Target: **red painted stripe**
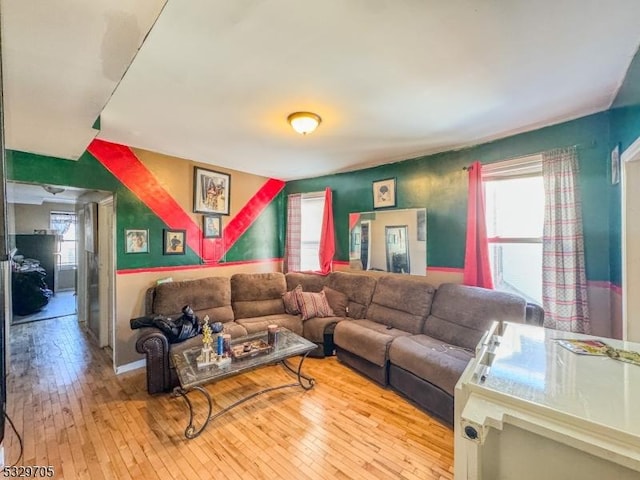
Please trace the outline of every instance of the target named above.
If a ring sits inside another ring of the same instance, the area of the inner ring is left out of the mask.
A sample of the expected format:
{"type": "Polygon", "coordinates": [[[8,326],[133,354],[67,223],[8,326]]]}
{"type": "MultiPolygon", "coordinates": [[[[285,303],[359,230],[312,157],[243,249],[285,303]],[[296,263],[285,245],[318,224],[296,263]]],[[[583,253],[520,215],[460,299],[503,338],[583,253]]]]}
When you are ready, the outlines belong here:
{"type": "Polygon", "coordinates": [[[207,263],[217,263],[254,222],[284,187],[285,183],[281,180],[269,179],[229,222],[224,228],[222,239],[204,239],[200,227],[164,188],[156,178],[128,147],[96,139],[88,146],[88,151],[160,218],[169,228],[187,230],[187,245],[207,263]]]}
{"type": "Polygon", "coordinates": [[[128,147],[100,140],[94,139],[88,147],[88,151],[135,195],[172,229],[185,229],[187,233],[187,244],[196,254],[200,255],[200,240],[202,236],[200,228],[164,188],[156,178],[128,147]]]}
{"type": "Polygon", "coordinates": [[[154,273],[169,272],[190,270],[208,268],[219,268],[223,267],[247,265],[265,263],[275,263],[282,262],[283,258],[273,258],[271,259],[264,259],[244,261],[238,261],[222,263],[210,265],[192,265],[170,266],[145,268],[123,269],[115,271],[119,275],[123,275],[145,273],[154,273]]]}
{"type": "Polygon", "coordinates": [[[427,272],[431,271],[434,272],[456,273],[463,274],[465,269],[461,268],[447,267],[437,267],[427,266],[427,272]]]}
{"type": "Polygon", "coordinates": [[[607,281],[587,281],[588,286],[598,288],[608,289],[619,295],[622,295],[622,287],[611,282],[607,281]]]}
{"type": "MultiPolygon", "coordinates": [[[[208,261],[213,261],[218,262],[222,257],[256,220],[274,199],[283,189],[285,185],[284,181],[273,179],[268,179],[265,183],[256,193],[228,223],[225,227],[222,240],[223,244],[223,249],[219,249],[217,253],[213,258],[205,257],[208,261]]],[[[221,241],[216,239],[205,239],[204,245],[211,240],[221,241]]]]}

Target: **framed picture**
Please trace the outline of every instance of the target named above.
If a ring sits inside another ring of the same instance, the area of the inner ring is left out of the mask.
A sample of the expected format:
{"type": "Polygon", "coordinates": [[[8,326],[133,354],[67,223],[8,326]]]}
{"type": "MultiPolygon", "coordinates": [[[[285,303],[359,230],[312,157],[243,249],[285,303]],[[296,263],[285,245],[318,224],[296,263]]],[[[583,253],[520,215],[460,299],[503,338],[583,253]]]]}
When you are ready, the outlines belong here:
{"type": "Polygon", "coordinates": [[[380,208],[395,207],[396,203],[396,178],[390,178],[388,179],[380,180],[372,182],[373,204],[373,208],[380,208]]]}
{"type": "Polygon", "coordinates": [[[203,238],[221,238],[221,216],[204,215],[203,218],[203,238]]]}
{"type": "Polygon", "coordinates": [[[186,230],[173,230],[163,229],[163,255],[185,255],[186,230]]]}
{"type": "Polygon", "coordinates": [[[618,143],[611,153],[611,184],[614,185],[619,183],[620,179],[620,147],[618,143]]]}
{"type": "Polygon", "coordinates": [[[194,213],[229,215],[230,183],[230,175],[198,167],[194,167],[194,213]]]}
{"type": "Polygon", "coordinates": [[[149,253],[148,236],[148,230],[144,229],[125,229],[125,253],[149,253]]]}

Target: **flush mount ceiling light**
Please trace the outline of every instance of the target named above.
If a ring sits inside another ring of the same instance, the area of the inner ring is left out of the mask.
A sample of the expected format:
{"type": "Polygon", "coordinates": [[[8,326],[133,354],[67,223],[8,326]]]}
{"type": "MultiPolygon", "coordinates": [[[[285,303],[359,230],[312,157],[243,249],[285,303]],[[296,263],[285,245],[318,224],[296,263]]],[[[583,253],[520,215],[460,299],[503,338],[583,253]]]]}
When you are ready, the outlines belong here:
{"type": "Polygon", "coordinates": [[[64,188],[47,185],[42,185],[43,189],[49,193],[55,195],[55,194],[64,192],[65,190],[64,188]]]}
{"type": "Polygon", "coordinates": [[[303,135],[313,132],[321,122],[321,117],[315,113],[307,112],[296,112],[289,115],[287,119],[290,124],[295,131],[303,135]]]}

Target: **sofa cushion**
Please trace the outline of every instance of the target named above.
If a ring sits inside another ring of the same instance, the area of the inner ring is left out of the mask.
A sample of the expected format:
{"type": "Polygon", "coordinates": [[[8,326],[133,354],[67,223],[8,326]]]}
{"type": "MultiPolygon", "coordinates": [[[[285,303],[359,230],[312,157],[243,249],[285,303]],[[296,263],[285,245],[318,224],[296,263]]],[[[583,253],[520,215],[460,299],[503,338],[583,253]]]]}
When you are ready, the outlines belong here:
{"type": "Polygon", "coordinates": [[[389,346],[394,339],[400,336],[407,336],[411,334],[404,331],[393,328],[389,329],[384,325],[370,320],[362,319],[364,320],[343,320],[336,325],[334,333],[334,343],[341,348],[367,360],[372,363],[381,367],[385,367],[388,357],[388,350],[389,346]]]}
{"type": "Polygon", "coordinates": [[[390,326],[415,334],[421,333],[422,328],[431,308],[435,288],[422,277],[393,275],[386,275],[378,278],[371,303],[367,311],[367,319],[390,326]]]}
{"type": "Polygon", "coordinates": [[[240,319],[235,322],[237,323],[246,329],[248,334],[262,331],[266,332],[269,325],[277,325],[288,329],[301,336],[303,332],[302,327],[302,322],[298,315],[279,314],[240,319]]]}
{"type": "Polygon", "coordinates": [[[343,293],[326,286],[322,290],[326,297],[330,307],[336,316],[341,317],[346,317],[347,313],[349,300],[347,296],[343,293]]]}
{"type": "Polygon", "coordinates": [[[230,281],[228,277],[208,277],[200,279],[163,283],[155,287],[152,305],[152,311],[148,314],[157,314],[169,316],[181,316],[181,308],[188,304],[201,320],[207,314],[212,321],[227,322],[235,320],[231,304],[231,294],[230,281]]]}
{"type": "Polygon", "coordinates": [[[325,334],[333,333],[333,328],[336,324],[344,319],[344,317],[338,317],[335,316],[331,317],[317,317],[309,319],[303,322],[303,337],[315,343],[323,343],[325,334]]]}
{"type": "Polygon", "coordinates": [[[373,277],[365,274],[358,274],[343,272],[333,272],[329,274],[327,286],[346,295],[349,300],[347,316],[351,318],[361,319],[366,317],[367,309],[370,303],[377,280],[373,277]]]}
{"type": "Polygon", "coordinates": [[[297,301],[303,321],[311,318],[335,316],[328,302],[324,291],[318,292],[304,292],[300,290],[296,290],[295,293],[297,301]]]}
{"type": "Polygon", "coordinates": [[[448,344],[474,349],[485,331],[489,328],[493,321],[507,321],[524,322],[525,318],[526,301],[519,296],[504,292],[475,287],[453,284],[442,284],[438,288],[434,297],[431,313],[424,325],[422,333],[448,344]]]}
{"type": "Polygon", "coordinates": [[[297,291],[302,291],[302,286],[298,284],[295,288],[283,294],[282,297],[284,304],[285,312],[292,315],[296,315],[300,313],[300,310],[296,294],[297,291]]]}
{"type": "Polygon", "coordinates": [[[303,291],[312,292],[317,292],[321,291],[328,281],[328,276],[315,273],[294,272],[290,272],[285,275],[286,278],[287,290],[291,290],[298,285],[302,286],[303,291]]]}
{"type": "Polygon", "coordinates": [[[416,335],[398,338],[392,343],[389,349],[389,357],[390,363],[406,370],[438,387],[453,396],[456,383],[462,374],[467,364],[473,356],[472,352],[464,348],[447,344],[426,335],[416,335]]]}
{"type": "Polygon", "coordinates": [[[241,273],[233,274],[230,280],[231,284],[231,291],[232,305],[236,320],[244,318],[258,317],[267,315],[284,314],[284,303],[281,296],[286,292],[286,285],[284,273],[276,272],[272,273],[257,273],[251,274],[241,273]]]}

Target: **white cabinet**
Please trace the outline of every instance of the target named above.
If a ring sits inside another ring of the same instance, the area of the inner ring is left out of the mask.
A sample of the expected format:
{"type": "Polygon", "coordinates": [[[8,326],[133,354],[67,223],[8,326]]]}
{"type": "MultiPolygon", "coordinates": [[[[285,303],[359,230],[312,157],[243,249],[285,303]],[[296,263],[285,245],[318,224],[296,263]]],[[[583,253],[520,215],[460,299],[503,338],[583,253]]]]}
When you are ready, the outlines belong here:
{"type": "MultiPolygon", "coordinates": [[[[495,324],[478,346],[475,358],[471,361],[457,384],[455,394],[455,479],[516,480],[538,479],[623,480],[640,479],[640,367],[601,356],[577,355],[560,346],[555,340],[561,338],[596,338],[525,325],[507,323],[502,326],[495,324]]],[[[603,339],[613,347],[640,351],[640,344],[603,339]]]]}

